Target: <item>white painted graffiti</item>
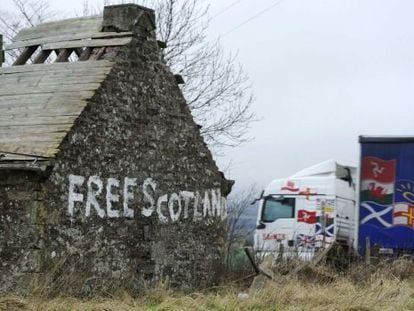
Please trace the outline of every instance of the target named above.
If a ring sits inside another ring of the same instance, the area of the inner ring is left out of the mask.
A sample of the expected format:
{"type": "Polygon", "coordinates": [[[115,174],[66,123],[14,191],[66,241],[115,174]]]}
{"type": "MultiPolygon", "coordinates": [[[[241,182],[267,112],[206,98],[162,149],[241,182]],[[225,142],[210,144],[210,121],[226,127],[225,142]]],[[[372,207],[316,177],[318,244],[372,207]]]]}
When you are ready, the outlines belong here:
{"type": "Polygon", "coordinates": [[[103,180],[98,176],[94,175],[87,178],[83,176],[75,175],[69,175],[68,206],[68,214],[74,218],[76,208],[84,208],[84,216],[89,218],[93,212],[101,218],[118,218],[122,217],[129,218],[134,218],[139,210],[142,216],[146,217],[150,217],[155,213],[161,223],[173,223],[183,219],[191,219],[194,221],[199,221],[205,219],[219,218],[223,220],[227,217],[227,203],[226,198],[221,196],[220,188],[201,191],[181,191],[169,194],[165,194],[155,197],[155,193],[157,186],[155,182],[150,178],[145,179],[142,185],[142,200],[145,205],[139,208],[132,205],[135,196],[134,189],[138,189],[137,178],[133,178],[125,177],[121,185],[121,180],[114,178],[107,178],[103,180]],[[103,207],[98,201],[99,197],[105,203],[103,207]],[[115,206],[121,206],[117,209],[115,206]]]}

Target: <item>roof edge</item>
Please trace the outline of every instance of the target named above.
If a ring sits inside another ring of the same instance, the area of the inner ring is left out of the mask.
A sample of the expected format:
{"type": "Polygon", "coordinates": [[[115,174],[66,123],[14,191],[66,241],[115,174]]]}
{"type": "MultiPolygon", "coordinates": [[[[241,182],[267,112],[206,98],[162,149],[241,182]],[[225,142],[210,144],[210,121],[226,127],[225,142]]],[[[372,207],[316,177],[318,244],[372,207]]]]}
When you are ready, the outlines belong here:
{"type": "Polygon", "coordinates": [[[368,136],[360,135],[359,138],[359,143],[402,143],[413,142],[414,144],[414,136],[391,136],[393,135],[387,136],[368,136]]]}

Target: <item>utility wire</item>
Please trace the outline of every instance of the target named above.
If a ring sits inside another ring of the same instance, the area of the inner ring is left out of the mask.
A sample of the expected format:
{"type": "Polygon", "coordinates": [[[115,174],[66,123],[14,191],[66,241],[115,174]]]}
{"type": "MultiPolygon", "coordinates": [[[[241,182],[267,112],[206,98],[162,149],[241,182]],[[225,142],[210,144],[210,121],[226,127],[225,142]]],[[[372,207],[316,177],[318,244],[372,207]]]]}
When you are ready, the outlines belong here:
{"type": "Polygon", "coordinates": [[[247,24],[253,20],[264,14],[283,2],[285,0],[277,0],[276,2],[252,16],[233,28],[223,34],[219,35],[218,39],[224,37],[238,29],[247,24]]]}
{"type": "Polygon", "coordinates": [[[243,0],[238,0],[236,1],[235,1],[217,13],[210,18],[209,21],[210,21],[221,15],[230,9],[234,6],[241,2],[243,0]]]}

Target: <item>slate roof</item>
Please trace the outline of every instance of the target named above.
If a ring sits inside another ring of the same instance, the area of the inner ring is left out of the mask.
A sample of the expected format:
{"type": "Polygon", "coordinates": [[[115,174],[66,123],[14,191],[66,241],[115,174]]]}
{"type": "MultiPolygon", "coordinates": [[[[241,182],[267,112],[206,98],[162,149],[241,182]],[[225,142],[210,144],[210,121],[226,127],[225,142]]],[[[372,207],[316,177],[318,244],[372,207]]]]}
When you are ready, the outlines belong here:
{"type": "MultiPolygon", "coordinates": [[[[24,29],[17,34],[13,41],[6,49],[22,49],[21,54],[13,66],[0,68],[0,154],[8,154],[2,158],[13,159],[10,154],[49,158],[54,157],[58,150],[60,144],[90,99],[111,70],[113,63],[106,60],[99,60],[99,52],[103,53],[104,47],[127,45],[131,40],[132,32],[102,32],[102,16],[85,18],[71,19],[57,22],[47,23],[31,28],[24,29]],[[54,63],[43,63],[52,53],[56,53],[57,57],[54,63]],[[70,54],[76,55],[79,61],[69,62],[70,54]]],[[[17,155],[14,159],[23,159],[17,155]]]]}

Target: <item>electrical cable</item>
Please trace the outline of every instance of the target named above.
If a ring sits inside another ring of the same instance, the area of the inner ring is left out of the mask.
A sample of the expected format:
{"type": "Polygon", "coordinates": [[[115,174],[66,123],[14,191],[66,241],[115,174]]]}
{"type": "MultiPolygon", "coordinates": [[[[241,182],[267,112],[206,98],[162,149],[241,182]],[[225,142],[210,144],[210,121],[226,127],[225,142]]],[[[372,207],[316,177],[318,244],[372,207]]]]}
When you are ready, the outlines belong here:
{"type": "Polygon", "coordinates": [[[221,15],[227,11],[234,6],[241,2],[243,0],[237,0],[226,7],[211,17],[209,20],[210,21],[221,15]]]}
{"type": "Polygon", "coordinates": [[[275,7],[283,2],[285,0],[277,0],[276,2],[264,9],[254,15],[228,31],[223,34],[219,35],[218,38],[222,38],[222,37],[226,36],[231,33],[255,19],[274,8],[275,7]]]}

